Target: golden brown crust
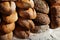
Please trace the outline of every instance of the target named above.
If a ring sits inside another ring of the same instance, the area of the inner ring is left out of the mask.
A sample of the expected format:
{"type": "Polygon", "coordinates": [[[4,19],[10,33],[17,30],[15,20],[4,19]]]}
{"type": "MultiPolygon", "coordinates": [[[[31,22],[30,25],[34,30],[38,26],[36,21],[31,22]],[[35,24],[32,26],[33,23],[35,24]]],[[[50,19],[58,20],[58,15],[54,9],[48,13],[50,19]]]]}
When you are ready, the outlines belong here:
{"type": "Polygon", "coordinates": [[[2,29],[0,29],[2,32],[3,33],[8,33],[12,32],[15,28],[15,23],[7,24],[3,22],[2,24],[1,22],[1,27],[0,28],[2,29]]]}
{"type": "Polygon", "coordinates": [[[18,20],[18,16],[16,11],[12,12],[13,13],[9,16],[4,16],[3,14],[3,20],[7,23],[12,23],[17,21],[18,20]]]}
{"type": "Polygon", "coordinates": [[[36,12],[35,9],[30,8],[27,10],[18,10],[19,16],[23,17],[21,18],[31,19],[35,19],[37,15],[36,16],[36,12]]]}
{"type": "Polygon", "coordinates": [[[15,3],[13,2],[1,2],[0,5],[0,12],[5,15],[10,15],[12,11],[15,11],[16,7],[15,3]]]}
{"type": "Polygon", "coordinates": [[[16,2],[17,7],[26,9],[29,8],[33,8],[34,7],[34,3],[33,0],[20,0],[16,2]]]}

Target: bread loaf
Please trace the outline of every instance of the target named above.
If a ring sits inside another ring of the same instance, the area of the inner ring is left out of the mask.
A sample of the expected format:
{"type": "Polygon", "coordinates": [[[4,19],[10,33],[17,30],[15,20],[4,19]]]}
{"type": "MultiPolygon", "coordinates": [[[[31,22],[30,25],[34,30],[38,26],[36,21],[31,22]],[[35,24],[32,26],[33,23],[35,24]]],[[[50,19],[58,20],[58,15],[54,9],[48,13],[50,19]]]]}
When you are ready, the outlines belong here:
{"type": "Polygon", "coordinates": [[[15,28],[15,23],[7,24],[4,22],[2,22],[1,25],[0,30],[4,33],[8,33],[12,32],[15,28]]]}
{"type": "Polygon", "coordinates": [[[18,20],[18,16],[16,11],[12,12],[13,13],[9,16],[3,16],[5,15],[2,16],[4,21],[7,23],[12,23],[17,21],[18,20]]]}
{"type": "Polygon", "coordinates": [[[16,3],[17,7],[26,9],[31,8],[35,7],[34,6],[34,4],[33,0],[18,0],[16,3]]]}
{"type": "Polygon", "coordinates": [[[36,16],[36,11],[34,9],[30,8],[27,10],[18,10],[19,16],[23,17],[21,18],[31,19],[35,19],[37,15],[36,16]]]}
{"type": "Polygon", "coordinates": [[[14,2],[0,2],[0,12],[5,15],[9,15],[13,12],[11,11],[14,11],[16,10],[16,6],[14,2]]]}
{"type": "Polygon", "coordinates": [[[34,29],[35,27],[35,26],[32,20],[28,20],[21,18],[19,18],[17,22],[17,23],[23,27],[27,28],[28,29],[34,29]]]}
{"type": "Polygon", "coordinates": [[[20,26],[21,27],[17,26],[16,27],[14,31],[15,36],[19,38],[24,38],[22,39],[27,38],[29,37],[29,32],[30,31],[26,30],[20,26]]]}
{"type": "Polygon", "coordinates": [[[45,0],[34,0],[35,8],[37,11],[43,13],[48,14],[49,12],[49,7],[47,3],[46,4],[45,0]]]}
{"type": "Polygon", "coordinates": [[[50,20],[48,16],[48,15],[41,13],[37,13],[37,16],[35,20],[34,21],[36,24],[37,25],[45,24],[44,25],[50,24],[50,20]]]}

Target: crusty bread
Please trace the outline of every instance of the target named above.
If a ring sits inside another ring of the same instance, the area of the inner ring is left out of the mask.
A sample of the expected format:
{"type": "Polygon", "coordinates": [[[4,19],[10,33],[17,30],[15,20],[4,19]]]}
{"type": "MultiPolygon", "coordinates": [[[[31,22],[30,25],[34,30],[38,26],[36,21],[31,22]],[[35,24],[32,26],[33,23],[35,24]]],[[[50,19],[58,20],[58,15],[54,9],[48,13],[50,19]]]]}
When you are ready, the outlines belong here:
{"type": "Polygon", "coordinates": [[[4,22],[2,22],[1,25],[0,30],[4,33],[8,33],[12,32],[15,28],[15,23],[7,24],[4,22]]]}
{"type": "Polygon", "coordinates": [[[35,8],[38,12],[48,14],[49,12],[49,7],[47,3],[46,4],[45,0],[34,0],[35,7],[34,5],[35,8]]]}
{"type": "Polygon", "coordinates": [[[16,3],[17,7],[26,9],[29,8],[33,8],[34,7],[34,3],[33,0],[18,0],[16,3]]]}
{"type": "Polygon", "coordinates": [[[36,25],[41,25],[41,24],[45,25],[50,24],[50,20],[47,14],[39,13],[37,13],[37,16],[35,20],[34,21],[36,25]]]}
{"type": "Polygon", "coordinates": [[[5,15],[2,16],[4,21],[7,23],[12,23],[17,21],[18,20],[18,16],[16,11],[12,12],[13,13],[9,16],[3,16],[5,15]]]}
{"type": "Polygon", "coordinates": [[[18,10],[19,16],[23,17],[21,18],[31,19],[35,19],[37,15],[36,16],[36,11],[34,9],[30,8],[27,10],[18,10]]]}
{"type": "Polygon", "coordinates": [[[10,15],[12,11],[15,11],[16,7],[15,3],[13,2],[0,2],[0,12],[5,15],[10,15]]]}
{"type": "Polygon", "coordinates": [[[24,39],[29,37],[29,32],[31,31],[27,30],[26,30],[20,26],[16,26],[15,30],[14,31],[15,36],[19,38],[23,38],[24,39]]]}
{"type": "Polygon", "coordinates": [[[35,25],[32,20],[28,20],[21,18],[19,18],[17,22],[17,23],[23,27],[27,28],[28,29],[34,29],[35,27],[35,25]]]}

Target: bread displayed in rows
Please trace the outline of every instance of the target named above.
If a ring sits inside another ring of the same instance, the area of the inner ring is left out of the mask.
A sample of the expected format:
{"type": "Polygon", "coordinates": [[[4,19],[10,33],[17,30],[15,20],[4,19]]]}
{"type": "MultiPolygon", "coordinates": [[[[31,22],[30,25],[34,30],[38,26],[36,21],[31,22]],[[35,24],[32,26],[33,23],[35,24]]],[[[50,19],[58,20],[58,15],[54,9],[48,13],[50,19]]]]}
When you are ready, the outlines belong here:
{"type": "MultiPolygon", "coordinates": [[[[31,32],[32,33],[38,33],[42,31],[45,31],[49,29],[49,26],[50,22],[51,22],[53,21],[50,21],[49,12],[50,8],[49,10],[49,6],[48,3],[44,0],[18,0],[16,1],[10,1],[0,2],[0,16],[1,14],[0,20],[1,18],[0,27],[0,39],[3,40],[12,40],[13,36],[18,38],[23,39],[29,38],[31,32]],[[48,25],[48,26],[44,26],[47,25],[48,25]]],[[[59,13],[59,10],[54,11],[57,13],[59,13]]],[[[60,17],[58,15],[60,14],[56,14],[57,16],[58,17],[60,17]]],[[[56,9],[59,9],[59,7],[56,7],[56,9]]],[[[53,14],[51,16],[55,14],[50,13],[53,14]]],[[[51,19],[54,20],[54,18],[51,19]]],[[[58,20],[59,19],[59,18],[56,19],[58,20]]],[[[55,7],[54,5],[53,7],[55,7]]],[[[55,10],[54,8],[53,10],[55,10]]],[[[60,21],[56,21],[58,22],[60,21]]]]}

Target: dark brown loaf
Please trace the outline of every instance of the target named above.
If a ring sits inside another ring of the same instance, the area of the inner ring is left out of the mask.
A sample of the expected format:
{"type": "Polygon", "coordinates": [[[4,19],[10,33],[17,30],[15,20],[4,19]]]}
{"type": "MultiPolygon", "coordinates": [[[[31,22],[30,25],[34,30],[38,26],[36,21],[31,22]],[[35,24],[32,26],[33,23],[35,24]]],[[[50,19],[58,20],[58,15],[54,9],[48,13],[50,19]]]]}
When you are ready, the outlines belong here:
{"type": "Polygon", "coordinates": [[[18,0],[16,3],[17,7],[26,9],[29,8],[33,8],[34,7],[34,3],[33,0],[18,0]]]}
{"type": "Polygon", "coordinates": [[[16,7],[15,3],[13,2],[0,2],[0,12],[5,15],[10,15],[12,11],[15,11],[16,7]]]}
{"type": "Polygon", "coordinates": [[[54,28],[52,29],[60,27],[60,18],[56,17],[52,17],[51,15],[51,28],[54,28]]]}
{"type": "Polygon", "coordinates": [[[52,7],[51,5],[50,12],[51,15],[49,16],[60,17],[60,6],[58,5],[59,6],[54,5],[52,7]]]}
{"type": "Polygon", "coordinates": [[[10,32],[10,33],[2,35],[0,35],[0,40],[13,40],[13,32],[10,32]]]}
{"type": "Polygon", "coordinates": [[[29,37],[30,31],[28,30],[26,30],[20,26],[16,26],[15,30],[14,31],[15,36],[19,38],[23,38],[24,39],[29,37]]]}
{"type": "Polygon", "coordinates": [[[55,28],[60,27],[60,6],[58,5],[59,6],[54,5],[52,6],[51,7],[50,13],[51,19],[51,28],[55,28]]]}
{"type": "Polygon", "coordinates": [[[23,17],[21,18],[31,19],[35,19],[37,15],[36,16],[36,11],[34,9],[30,8],[27,10],[18,10],[19,16],[23,17]]]}
{"type": "Polygon", "coordinates": [[[4,16],[3,14],[3,20],[7,23],[12,23],[17,21],[18,20],[18,16],[16,11],[12,12],[13,13],[9,16],[4,16]]]}
{"type": "Polygon", "coordinates": [[[35,27],[35,26],[32,20],[28,20],[21,18],[19,18],[17,22],[17,23],[23,27],[27,28],[28,29],[34,29],[35,27]]]}
{"type": "Polygon", "coordinates": [[[34,0],[35,8],[36,10],[42,13],[48,14],[49,12],[49,7],[47,3],[46,4],[45,0],[34,0]]]}
{"type": "Polygon", "coordinates": [[[41,13],[37,13],[37,16],[35,20],[34,21],[36,25],[39,25],[44,24],[45,25],[50,24],[50,20],[48,16],[48,15],[41,13]]]}

